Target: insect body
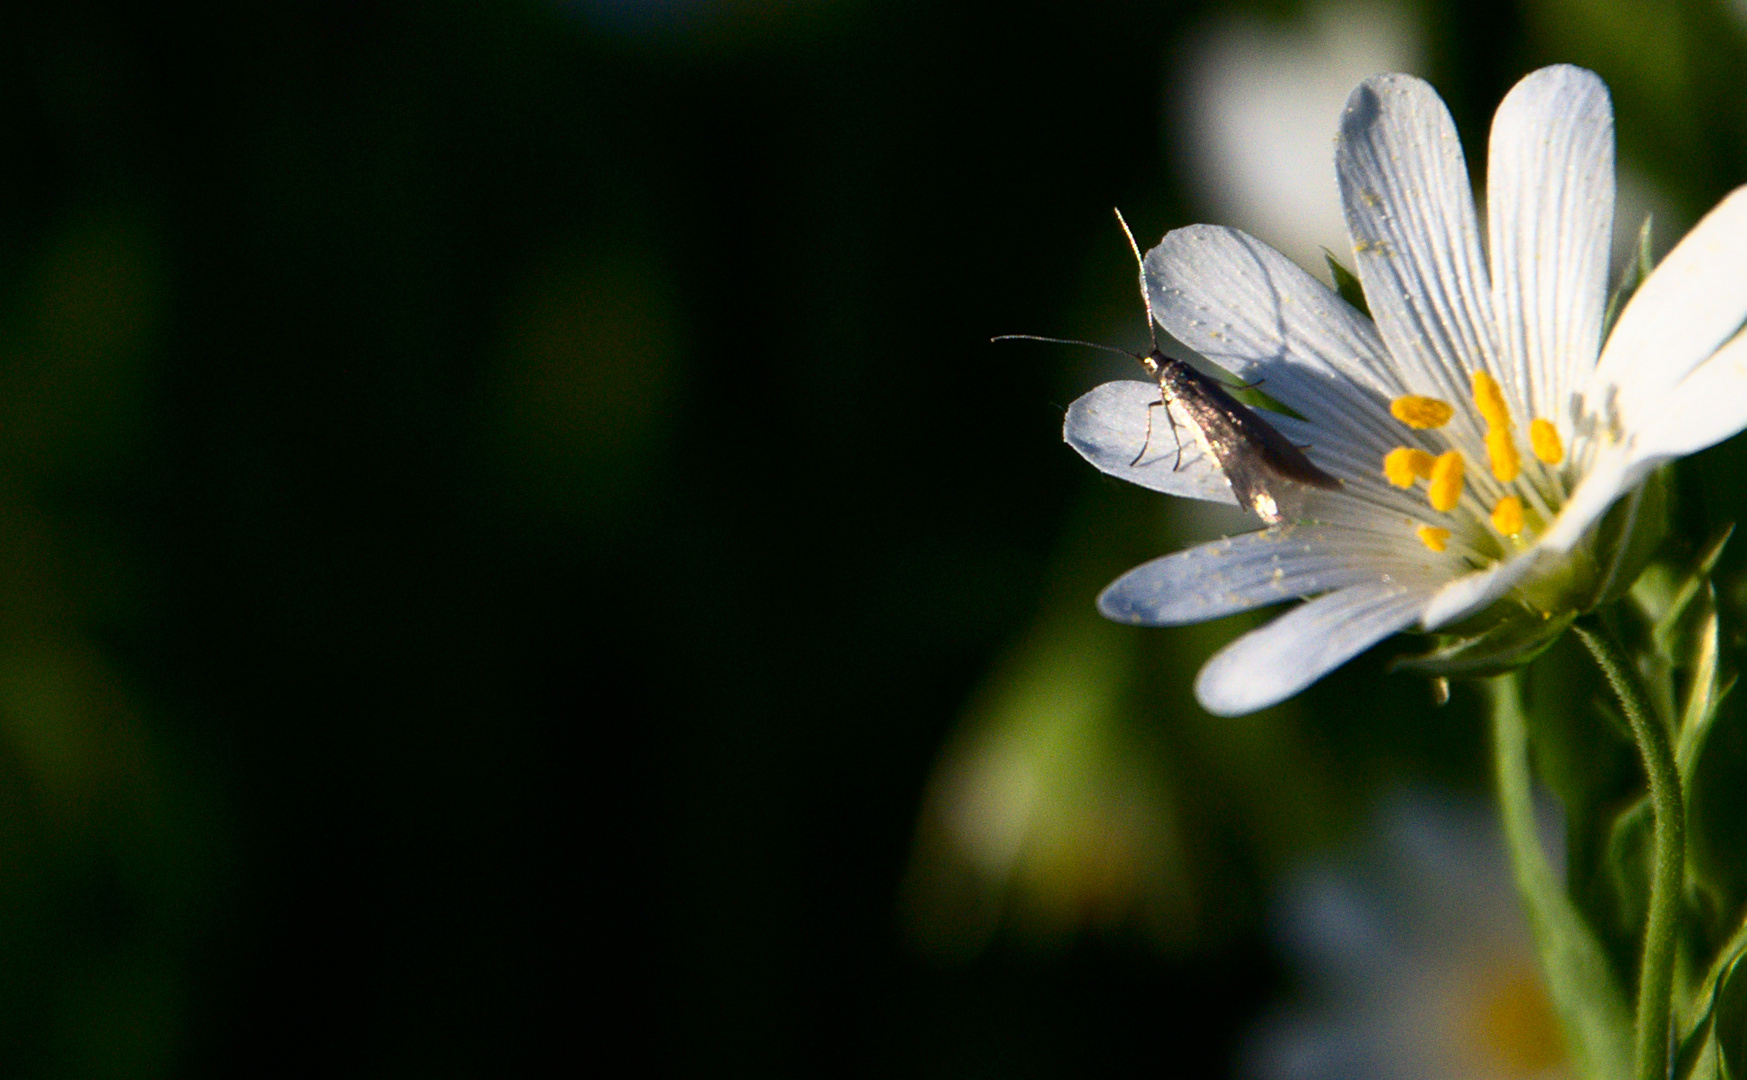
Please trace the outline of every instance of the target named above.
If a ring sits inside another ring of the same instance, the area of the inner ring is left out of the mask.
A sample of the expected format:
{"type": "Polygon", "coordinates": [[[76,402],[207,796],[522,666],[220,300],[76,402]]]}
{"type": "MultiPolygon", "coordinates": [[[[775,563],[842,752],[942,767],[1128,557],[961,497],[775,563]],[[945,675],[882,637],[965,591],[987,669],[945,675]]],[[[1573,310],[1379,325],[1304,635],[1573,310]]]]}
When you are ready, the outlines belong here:
{"type": "Polygon", "coordinates": [[[1160,387],[1161,403],[1169,414],[1174,403],[1193,427],[1198,440],[1223,470],[1238,501],[1272,525],[1284,519],[1282,500],[1293,483],[1329,490],[1341,488],[1341,481],[1313,464],[1305,453],[1248,406],[1234,398],[1220,383],[1180,360],[1166,355],[1155,345],[1149,355],[1136,357],[1160,387]]]}
{"type": "MultiPolygon", "coordinates": [[[[1311,462],[1302,449],[1285,437],[1253,409],[1235,398],[1223,385],[1179,359],[1168,356],[1158,346],[1155,320],[1146,289],[1144,262],[1130,230],[1118,210],[1117,217],[1141,268],[1141,292],[1152,340],[1151,353],[1142,355],[1089,342],[1024,335],[1004,335],[994,340],[1019,338],[1088,346],[1135,357],[1159,386],[1160,398],[1152,407],[1164,407],[1175,434],[1179,415],[1192,427],[1197,440],[1223,471],[1238,501],[1270,524],[1282,522],[1303,497],[1296,484],[1330,491],[1342,487],[1342,482],[1311,462]]],[[[1147,436],[1133,464],[1138,465],[1151,438],[1150,410],[1147,436]]]]}

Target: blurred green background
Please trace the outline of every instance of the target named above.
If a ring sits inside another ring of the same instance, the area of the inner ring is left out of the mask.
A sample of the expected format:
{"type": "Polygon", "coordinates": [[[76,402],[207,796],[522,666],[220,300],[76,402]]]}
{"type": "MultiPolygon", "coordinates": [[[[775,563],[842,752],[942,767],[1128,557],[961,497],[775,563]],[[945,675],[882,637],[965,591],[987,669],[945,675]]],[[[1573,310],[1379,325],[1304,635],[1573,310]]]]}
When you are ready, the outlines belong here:
{"type": "MultiPolygon", "coordinates": [[[[987,343],[1011,331],[1143,341],[1132,263],[1109,212],[1120,205],[1144,242],[1198,219],[1243,224],[1298,256],[1275,195],[1336,212],[1332,175],[1268,160],[1268,84],[1338,80],[1334,105],[1276,135],[1327,149],[1344,89],[1375,69],[1408,66],[1446,95],[1478,173],[1491,108],[1521,74],[1554,60],[1590,65],[1612,84],[1635,224],[1654,208],[1663,247],[1747,172],[1747,14],[1739,4],[1629,0],[1331,5],[1142,2],[1066,5],[767,0],[189,5],[74,2],[0,8],[0,1073],[7,1076],[518,1075],[628,1049],[649,1074],[1041,1076],[1103,1072],[1227,1075],[1254,1016],[1292,987],[1268,913],[1290,867],[1348,841],[1378,795],[1411,778],[1464,792],[1484,784],[1484,725],[1469,695],[1436,710],[1424,681],[1383,674],[1393,641],[1277,711],[1233,722],[1200,714],[1187,689],[1198,663],[1253,619],[1153,633],[1102,624],[1091,599],[1119,571],[1234,522],[1179,514],[1092,471],[1059,441],[1065,403],[1126,367],[1072,349],[987,343]]],[[[1688,531],[1740,517],[1741,451],[1725,446],[1684,467],[1688,531]]]]}

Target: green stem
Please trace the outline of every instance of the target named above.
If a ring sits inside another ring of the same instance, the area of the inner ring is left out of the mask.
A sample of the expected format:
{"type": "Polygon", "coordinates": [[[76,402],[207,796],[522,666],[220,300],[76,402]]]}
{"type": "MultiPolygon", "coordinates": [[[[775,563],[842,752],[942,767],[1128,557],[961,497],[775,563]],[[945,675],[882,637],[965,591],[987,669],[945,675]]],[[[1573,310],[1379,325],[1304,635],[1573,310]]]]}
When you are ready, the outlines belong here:
{"type": "Polygon", "coordinates": [[[1668,1069],[1675,938],[1683,884],[1685,811],[1678,773],[1666,729],[1652,709],[1648,697],[1620,646],[1595,616],[1587,616],[1574,623],[1574,629],[1597,662],[1620,701],[1635,738],[1647,774],[1654,821],[1654,865],[1641,964],[1637,1006],[1635,1059],[1637,1080],[1665,1080],[1668,1069]]]}

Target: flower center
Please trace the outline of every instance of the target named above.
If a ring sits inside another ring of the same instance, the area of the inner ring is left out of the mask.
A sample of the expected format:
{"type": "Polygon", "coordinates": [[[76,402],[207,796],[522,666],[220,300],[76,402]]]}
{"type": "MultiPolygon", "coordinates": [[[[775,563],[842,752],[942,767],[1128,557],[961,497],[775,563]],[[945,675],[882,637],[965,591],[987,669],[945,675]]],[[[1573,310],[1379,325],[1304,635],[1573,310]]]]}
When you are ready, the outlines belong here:
{"type": "MultiPolygon", "coordinates": [[[[1500,554],[1529,546],[1535,533],[1551,521],[1560,497],[1549,468],[1564,461],[1564,445],[1554,422],[1540,417],[1530,421],[1526,446],[1536,464],[1525,470],[1518,433],[1501,387],[1486,371],[1471,374],[1472,407],[1479,421],[1467,436],[1441,430],[1436,438],[1449,447],[1438,455],[1406,444],[1389,451],[1383,462],[1384,476],[1396,487],[1406,489],[1424,481],[1427,501],[1436,516],[1416,528],[1416,536],[1432,551],[1443,552],[1454,535],[1477,556],[1495,550],[1500,554]],[[1486,470],[1467,481],[1467,461],[1485,462],[1486,470]],[[1479,446],[1471,440],[1482,434],[1479,446]]],[[[1453,404],[1431,397],[1407,394],[1390,402],[1391,415],[1411,430],[1426,431],[1445,428],[1457,413],[1453,404]]]]}

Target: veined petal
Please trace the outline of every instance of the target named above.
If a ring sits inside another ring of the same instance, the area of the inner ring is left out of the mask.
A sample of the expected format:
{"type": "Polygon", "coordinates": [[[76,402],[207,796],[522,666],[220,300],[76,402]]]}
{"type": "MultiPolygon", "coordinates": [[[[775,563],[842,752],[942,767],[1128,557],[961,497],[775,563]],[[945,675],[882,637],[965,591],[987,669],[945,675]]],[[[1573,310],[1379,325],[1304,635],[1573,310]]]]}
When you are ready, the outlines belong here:
{"type": "MultiPolygon", "coordinates": [[[[1422,517],[1425,509],[1424,494],[1397,488],[1389,484],[1380,465],[1389,450],[1406,445],[1428,450],[1428,441],[1419,434],[1398,425],[1394,432],[1366,432],[1342,431],[1338,426],[1310,424],[1279,413],[1263,413],[1264,419],[1295,444],[1306,449],[1311,459],[1321,468],[1341,478],[1346,487],[1339,503],[1349,511],[1344,520],[1353,520],[1353,513],[1374,522],[1387,521],[1389,530],[1398,531],[1403,519],[1422,517]]],[[[1326,498],[1317,504],[1318,520],[1332,520],[1322,515],[1333,509],[1326,498]]]]}
{"type": "Polygon", "coordinates": [[[1503,385],[1529,397],[1515,404],[1530,415],[1557,420],[1568,418],[1569,395],[1584,386],[1597,356],[1605,307],[1615,193],[1613,116],[1607,87],[1594,73],[1568,64],[1538,70],[1518,82],[1500,106],[1493,121],[1488,160],[1488,222],[1493,311],[1499,323],[1500,366],[1513,374],[1503,385]]]}
{"type": "Polygon", "coordinates": [[[1172,335],[1218,365],[1247,379],[1266,379],[1270,395],[1317,421],[1341,416],[1356,406],[1387,419],[1386,402],[1404,391],[1385,354],[1374,325],[1329,288],[1267,244],[1236,229],[1197,224],[1170,232],[1145,258],[1146,287],[1155,318],[1172,335]]]}
{"type": "Polygon", "coordinates": [[[1208,712],[1235,717],[1267,707],[1294,695],[1336,667],[1382,639],[1414,623],[1430,594],[1429,587],[1379,583],[1356,586],[1311,600],[1226,646],[1205,664],[1196,680],[1196,696],[1208,712]]]}
{"type": "Polygon", "coordinates": [[[1618,405],[1629,419],[1643,417],[1642,408],[1676,385],[1740,329],[1747,318],[1747,188],[1737,188],[1703,218],[1664,259],[1628,302],[1604,347],[1591,389],[1591,408],[1601,405],[1610,388],[1618,388],[1618,405]]]}
{"type": "Polygon", "coordinates": [[[1223,471],[1195,438],[1186,418],[1178,415],[1175,438],[1157,384],[1123,380],[1101,385],[1070,404],[1064,423],[1064,440],[1101,471],[1162,493],[1236,505],[1237,500],[1223,471]]]}
{"type": "MultiPolygon", "coordinates": [[[[1489,367],[1494,349],[1489,285],[1464,158],[1453,122],[1440,99],[1426,82],[1406,75],[1388,74],[1368,78],[1349,98],[1341,123],[1335,163],[1359,275],[1382,338],[1412,391],[1456,402],[1469,398],[1468,372],[1489,367]]],[[[1465,409],[1455,419],[1476,442],[1480,434],[1465,409]]]]}
{"type": "Polygon", "coordinates": [[[1417,568],[1392,566],[1396,561],[1358,537],[1316,527],[1282,526],[1207,543],[1150,561],[1122,575],[1098,597],[1098,609],[1108,619],[1137,625],[1168,626],[1198,623],[1251,608],[1324,593],[1390,577],[1392,569],[1413,576],[1417,568]]]}

